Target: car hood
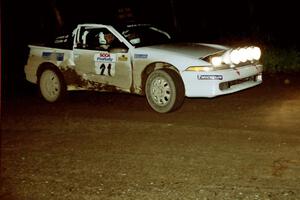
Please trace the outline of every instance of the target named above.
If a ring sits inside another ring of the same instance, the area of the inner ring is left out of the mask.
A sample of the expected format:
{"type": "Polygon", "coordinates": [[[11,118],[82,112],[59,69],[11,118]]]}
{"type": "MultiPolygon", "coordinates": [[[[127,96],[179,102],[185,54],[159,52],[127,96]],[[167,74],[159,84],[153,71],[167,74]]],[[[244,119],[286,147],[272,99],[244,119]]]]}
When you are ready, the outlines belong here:
{"type": "Polygon", "coordinates": [[[177,43],[173,44],[168,44],[156,45],[145,47],[138,48],[140,49],[147,50],[151,52],[172,53],[180,54],[184,56],[196,59],[200,59],[213,54],[224,51],[230,48],[227,48],[229,47],[219,45],[202,43],[177,43]]]}

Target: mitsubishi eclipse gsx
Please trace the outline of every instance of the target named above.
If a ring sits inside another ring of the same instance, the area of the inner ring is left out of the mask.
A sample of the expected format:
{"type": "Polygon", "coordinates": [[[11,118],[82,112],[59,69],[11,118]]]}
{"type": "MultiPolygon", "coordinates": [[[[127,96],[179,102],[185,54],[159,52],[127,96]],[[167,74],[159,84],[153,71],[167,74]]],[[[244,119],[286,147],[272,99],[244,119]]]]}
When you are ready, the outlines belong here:
{"type": "Polygon", "coordinates": [[[129,25],[121,27],[114,27],[109,25],[95,24],[80,24],[68,35],[60,36],[56,38],[52,45],[46,46],[29,45],[30,50],[25,70],[26,79],[30,82],[37,84],[43,98],[50,103],[60,100],[70,90],[89,90],[113,92],[124,92],[146,96],[148,102],[152,109],[160,113],[166,113],[178,109],[183,103],[185,97],[213,97],[243,90],[261,84],[263,67],[259,62],[261,51],[259,47],[249,46],[234,48],[219,45],[202,43],[173,43],[168,33],[153,26],[144,24],[129,25]]]}

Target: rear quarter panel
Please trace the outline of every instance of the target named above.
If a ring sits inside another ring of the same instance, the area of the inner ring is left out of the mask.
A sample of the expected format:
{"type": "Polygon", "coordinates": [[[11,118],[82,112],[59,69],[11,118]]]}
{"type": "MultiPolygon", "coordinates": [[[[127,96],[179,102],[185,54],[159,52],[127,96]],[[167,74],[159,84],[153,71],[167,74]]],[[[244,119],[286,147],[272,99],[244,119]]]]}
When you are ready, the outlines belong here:
{"type": "Polygon", "coordinates": [[[37,72],[40,65],[47,62],[52,64],[56,66],[61,70],[75,65],[74,63],[73,52],[72,50],[68,50],[52,48],[45,47],[41,46],[29,45],[30,50],[29,53],[28,59],[24,69],[26,78],[29,82],[36,83],[37,83],[37,72]]]}

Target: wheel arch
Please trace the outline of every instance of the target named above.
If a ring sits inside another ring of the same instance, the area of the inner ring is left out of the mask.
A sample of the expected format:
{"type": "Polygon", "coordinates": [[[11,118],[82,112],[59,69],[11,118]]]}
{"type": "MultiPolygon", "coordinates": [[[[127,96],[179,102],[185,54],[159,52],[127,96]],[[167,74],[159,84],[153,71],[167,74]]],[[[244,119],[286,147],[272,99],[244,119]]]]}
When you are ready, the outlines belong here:
{"type": "Polygon", "coordinates": [[[142,70],[141,77],[141,82],[142,94],[145,95],[145,90],[146,82],[148,77],[153,71],[161,69],[170,70],[175,71],[179,76],[180,78],[180,74],[179,71],[176,67],[169,63],[163,62],[154,62],[152,63],[147,65],[143,71],[142,70]]]}
{"type": "Polygon", "coordinates": [[[58,73],[58,74],[62,75],[62,74],[58,67],[54,64],[50,62],[45,62],[41,64],[40,64],[36,73],[37,79],[39,82],[39,79],[43,71],[47,69],[51,69],[58,73]]]}

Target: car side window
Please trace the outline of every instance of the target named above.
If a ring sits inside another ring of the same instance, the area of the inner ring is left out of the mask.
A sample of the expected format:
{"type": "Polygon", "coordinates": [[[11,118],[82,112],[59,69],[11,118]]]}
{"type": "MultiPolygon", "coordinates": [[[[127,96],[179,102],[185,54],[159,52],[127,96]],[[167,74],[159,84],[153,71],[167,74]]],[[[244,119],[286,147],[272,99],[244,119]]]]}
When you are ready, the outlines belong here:
{"type": "Polygon", "coordinates": [[[128,51],[128,48],[121,42],[119,40],[116,36],[107,29],[105,28],[86,28],[86,29],[80,31],[81,38],[80,36],[80,41],[77,45],[77,48],[84,49],[94,50],[105,51],[119,52],[123,52],[123,53],[128,51]]]}

